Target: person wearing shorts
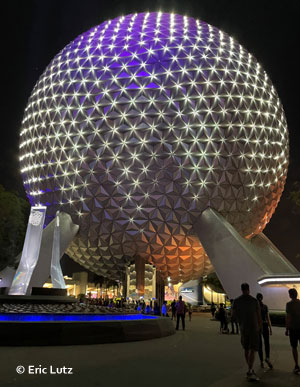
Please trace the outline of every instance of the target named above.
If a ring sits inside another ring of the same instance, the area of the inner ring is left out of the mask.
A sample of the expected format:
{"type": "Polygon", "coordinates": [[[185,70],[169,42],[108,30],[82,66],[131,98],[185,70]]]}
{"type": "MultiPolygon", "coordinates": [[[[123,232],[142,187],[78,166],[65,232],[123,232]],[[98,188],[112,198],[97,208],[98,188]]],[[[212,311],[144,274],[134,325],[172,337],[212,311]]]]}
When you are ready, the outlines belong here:
{"type": "Polygon", "coordinates": [[[242,346],[245,351],[250,351],[252,350],[256,352],[259,350],[260,339],[259,338],[259,333],[255,332],[245,333],[246,332],[241,332],[241,342],[242,346]]]}
{"type": "Polygon", "coordinates": [[[300,300],[297,298],[298,294],[296,289],[292,288],[293,289],[289,289],[289,296],[292,300],[286,304],[286,330],[285,334],[290,337],[290,344],[292,348],[292,353],[295,365],[293,372],[300,375],[300,369],[298,361],[298,349],[297,351],[298,342],[300,342],[300,300]]]}
{"type": "Polygon", "coordinates": [[[273,370],[273,366],[270,360],[270,335],[272,335],[272,329],[271,322],[269,314],[268,306],[267,305],[263,303],[263,296],[261,293],[257,293],[256,299],[258,300],[260,307],[261,311],[262,325],[262,331],[260,337],[260,347],[258,352],[261,364],[261,367],[264,368],[263,353],[263,342],[264,344],[265,352],[266,356],[265,361],[269,368],[273,370]]]}
{"type": "Polygon", "coordinates": [[[242,295],[234,300],[232,310],[232,317],[238,321],[240,327],[241,337],[241,343],[244,350],[245,359],[248,366],[248,370],[246,375],[248,380],[254,380],[258,381],[259,379],[253,369],[254,362],[256,353],[259,349],[260,341],[260,333],[262,326],[260,307],[257,300],[251,296],[249,286],[246,282],[241,285],[242,295]]]}

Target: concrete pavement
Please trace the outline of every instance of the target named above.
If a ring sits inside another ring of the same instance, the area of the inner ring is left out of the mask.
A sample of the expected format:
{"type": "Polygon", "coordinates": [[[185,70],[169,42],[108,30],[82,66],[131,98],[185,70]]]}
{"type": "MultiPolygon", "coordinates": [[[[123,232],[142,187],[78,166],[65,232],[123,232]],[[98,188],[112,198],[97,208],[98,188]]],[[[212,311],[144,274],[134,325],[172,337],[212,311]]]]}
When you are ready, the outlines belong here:
{"type": "MultiPolygon", "coordinates": [[[[245,379],[246,368],[240,341],[240,336],[234,335],[223,335],[219,333],[219,322],[209,320],[211,315],[203,314],[193,315],[192,322],[186,321],[186,331],[179,330],[175,335],[159,339],[137,342],[82,346],[42,347],[0,347],[0,362],[1,366],[0,381],[0,386],[44,386],[54,386],[91,387],[95,386],[112,387],[126,386],[137,387],[155,387],[178,386],[186,385],[190,387],[238,387],[249,386],[249,382],[245,379]],[[21,375],[17,374],[16,369],[18,365],[25,366],[25,372],[21,375]],[[36,374],[28,374],[29,365],[37,367],[36,374]],[[50,374],[50,372],[67,372],[71,367],[73,374],[50,374]],[[40,374],[43,368],[46,374],[40,374]]],[[[292,373],[293,365],[291,352],[288,338],[284,336],[284,328],[274,327],[271,339],[271,359],[274,365],[274,371],[260,369],[258,359],[256,359],[255,368],[261,380],[258,384],[265,387],[300,387],[300,377],[292,373]]]]}

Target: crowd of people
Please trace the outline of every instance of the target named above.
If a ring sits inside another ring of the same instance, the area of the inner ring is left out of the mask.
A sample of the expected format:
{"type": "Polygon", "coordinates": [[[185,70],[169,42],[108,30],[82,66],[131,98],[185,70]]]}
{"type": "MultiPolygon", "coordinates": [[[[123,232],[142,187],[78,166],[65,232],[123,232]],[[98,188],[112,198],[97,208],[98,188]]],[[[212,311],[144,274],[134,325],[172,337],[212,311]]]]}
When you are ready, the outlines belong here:
{"type": "Polygon", "coordinates": [[[238,323],[236,319],[232,314],[232,307],[233,299],[231,299],[229,308],[226,308],[226,306],[224,303],[220,303],[218,307],[213,301],[211,304],[211,309],[210,307],[211,313],[213,318],[215,318],[220,321],[220,332],[223,333],[229,333],[229,325],[230,323],[231,330],[230,334],[239,334],[239,328],[238,323]]]}
{"type": "MultiPolygon", "coordinates": [[[[272,327],[268,307],[263,301],[263,295],[259,293],[254,297],[250,295],[250,289],[248,283],[242,283],[241,288],[242,294],[236,300],[231,299],[226,306],[223,302],[217,305],[212,301],[210,308],[212,318],[220,321],[220,333],[240,334],[241,341],[248,370],[246,376],[249,381],[259,381],[253,367],[257,351],[261,368],[267,367],[273,370],[273,365],[270,359],[270,336],[272,336],[272,327]]],[[[192,305],[183,301],[182,296],[176,301],[175,299],[171,302],[164,301],[161,307],[155,299],[145,303],[145,299],[137,300],[127,300],[118,296],[113,299],[105,298],[87,298],[82,296],[79,303],[59,304],[9,304],[5,303],[0,305],[0,312],[11,313],[90,313],[136,313],[151,314],[170,318],[176,322],[176,331],[181,325],[183,332],[185,328],[185,318],[187,313],[191,322],[193,312],[192,305]]],[[[300,302],[296,288],[290,288],[288,293],[291,300],[286,304],[286,329],[285,334],[289,337],[294,363],[293,373],[300,375],[297,346],[300,341],[300,302]]]]}
{"type": "Polygon", "coordinates": [[[146,314],[160,315],[166,317],[170,317],[171,314],[171,319],[176,321],[176,328],[178,331],[180,320],[184,331],[185,327],[185,316],[187,312],[189,316],[189,321],[191,321],[192,315],[192,308],[191,304],[186,304],[182,299],[181,295],[178,300],[179,301],[173,300],[169,306],[165,300],[161,306],[161,308],[155,300],[154,304],[151,300],[148,304],[144,301],[146,300],[134,301],[135,308],[138,312],[146,314]]]}
{"type": "Polygon", "coordinates": [[[142,301],[135,301],[134,304],[135,304],[135,308],[138,312],[146,314],[161,315],[160,307],[159,306],[157,302],[150,301],[150,302],[146,304],[145,300],[140,300],[142,301]]]}
{"type": "MultiPolygon", "coordinates": [[[[253,368],[257,351],[258,353],[261,367],[264,368],[266,364],[269,369],[273,369],[273,365],[270,360],[270,337],[272,334],[272,327],[268,307],[263,301],[263,295],[259,293],[254,297],[250,295],[250,289],[248,283],[243,283],[241,286],[242,295],[234,300],[230,300],[230,305],[227,309],[223,303],[218,306],[212,302],[211,307],[211,311],[212,317],[220,321],[220,333],[229,333],[229,322],[231,325],[231,334],[241,334],[241,344],[244,350],[244,355],[248,368],[246,376],[249,381],[258,381],[259,379],[253,368]]],[[[300,375],[297,346],[300,341],[300,301],[298,297],[297,289],[292,288],[288,291],[291,301],[286,304],[286,329],[285,334],[289,336],[294,362],[294,367],[293,372],[300,375]]]]}
{"type": "Polygon", "coordinates": [[[105,307],[109,310],[109,308],[119,308],[121,309],[128,308],[137,312],[137,313],[148,314],[167,317],[180,321],[181,319],[183,330],[185,323],[185,314],[188,313],[190,322],[192,317],[192,308],[191,304],[186,303],[182,301],[182,296],[179,297],[178,301],[175,300],[168,304],[167,301],[163,301],[163,304],[160,306],[157,301],[153,300],[147,300],[141,299],[139,300],[127,299],[119,297],[109,298],[96,298],[86,297],[81,295],[79,302],[79,306],[88,308],[92,308],[105,307]]]}
{"type": "MultiPolygon", "coordinates": [[[[268,307],[263,301],[263,295],[259,293],[254,297],[250,295],[250,289],[248,283],[243,283],[241,286],[242,295],[234,300],[232,298],[228,304],[221,303],[217,305],[212,301],[210,309],[213,318],[220,321],[220,333],[240,334],[245,358],[248,368],[246,376],[249,381],[258,381],[259,379],[253,368],[256,352],[258,352],[261,367],[264,368],[265,364],[269,369],[273,369],[273,365],[270,359],[270,337],[272,334],[272,327],[268,307]]],[[[151,301],[147,303],[143,300],[127,302],[130,307],[139,313],[158,315],[169,317],[176,322],[176,331],[181,326],[185,331],[185,317],[188,312],[190,322],[192,318],[192,306],[182,300],[182,296],[176,301],[175,299],[168,305],[166,300],[160,307],[156,301],[151,301]]],[[[292,353],[295,365],[293,370],[295,374],[300,374],[297,345],[300,340],[300,302],[296,289],[289,289],[289,296],[292,300],[286,304],[286,330],[285,334],[289,336],[292,353]]],[[[96,300],[88,300],[87,302],[108,307],[122,307],[127,304],[125,299],[108,300],[100,299],[96,300]]]]}

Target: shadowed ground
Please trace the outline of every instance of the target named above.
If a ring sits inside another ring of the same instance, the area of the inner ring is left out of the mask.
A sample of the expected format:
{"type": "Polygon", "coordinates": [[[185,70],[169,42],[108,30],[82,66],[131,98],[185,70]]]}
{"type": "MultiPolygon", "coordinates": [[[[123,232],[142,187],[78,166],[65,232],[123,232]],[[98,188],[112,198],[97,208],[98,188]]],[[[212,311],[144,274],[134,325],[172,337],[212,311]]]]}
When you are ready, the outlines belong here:
{"type": "MultiPolygon", "coordinates": [[[[0,358],[1,364],[0,383],[1,387],[8,386],[81,386],[85,387],[96,386],[110,387],[129,386],[136,387],[145,386],[158,387],[188,385],[190,387],[242,387],[251,384],[245,380],[246,369],[240,342],[240,336],[234,335],[223,335],[219,333],[219,322],[211,321],[209,315],[205,314],[193,315],[192,322],[186,321],[186,331],[179,330],[175,335],[159,339],[138,342],[81,346],[41,347],[0,347],[0,358]],[[74,375],[28,375],[27,370],[28,365],[47,367],[48,374],[50,365],[54,367],[72,367],[74,375]],[[25,366],[26,370],[23,375],[18,375],[15,368],[19,365],[25,366]]],[[[292,374],[293,362],[288,338],[284,336],[284,328],[274,327],[271,339],[271,356],[274,366],[274,371],[260,369],[258,359],[256,359],[255,368],[260,378],[259,386],[282,387],[295,387],[300,385],[300,376],[292,374]]]]}

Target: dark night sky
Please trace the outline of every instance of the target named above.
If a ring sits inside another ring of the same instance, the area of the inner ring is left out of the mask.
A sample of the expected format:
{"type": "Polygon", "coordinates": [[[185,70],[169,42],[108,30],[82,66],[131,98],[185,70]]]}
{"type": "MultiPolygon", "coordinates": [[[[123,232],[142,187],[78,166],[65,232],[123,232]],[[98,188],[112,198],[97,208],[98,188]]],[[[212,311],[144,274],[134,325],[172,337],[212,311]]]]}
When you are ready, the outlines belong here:
{"type": "Polygon", "coordinates": [[[35,83],[53,57],[66,45],[77,36],[103,21],[128,13],[159,10],[184,14],[203,20],[221,29],[232,36],[257,58],[270,77],[278,93],[285,110],[290,134],[290,164],[287,185],[279,206],[265,232],[283,253],[300,268],[300,259],[295,259],[296,252],[300,252],[300,216],[293,215],[288,196],[293,181],[300,180],[300,156],[299,99],[298,95],[299,85],[299,61],[297,57],[300,36],[299,19],[300,3],[296,0],[276,2],[265,0],[187,0],[183,1],[161,0],[138,1],[124,0],[68,0],[18,1],[10,0],[7,5],[1,5],[2,15],[1,54],[1,89],[2,93],[1,136],[0,149],[1,155],[0,174],[1,178],[0,183],[8,189],[17,190],[21,195],[25,196],[19,171],[18,158],[18,141],[20,125],[27,100],[35,83]],[[8,20],[8,27],[4,25],[4,20],[8,20]]]}

